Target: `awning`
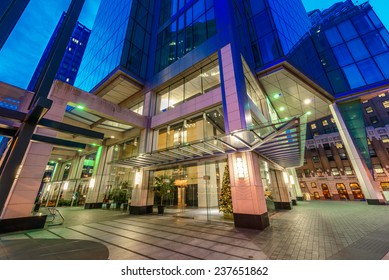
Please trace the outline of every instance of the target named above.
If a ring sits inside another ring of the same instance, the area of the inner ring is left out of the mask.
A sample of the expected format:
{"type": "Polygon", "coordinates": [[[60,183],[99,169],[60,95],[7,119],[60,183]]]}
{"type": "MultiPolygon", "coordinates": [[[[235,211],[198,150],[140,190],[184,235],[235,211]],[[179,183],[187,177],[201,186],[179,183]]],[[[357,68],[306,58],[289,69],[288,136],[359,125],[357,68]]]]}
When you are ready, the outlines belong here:
{"type": "Polygon", "coordinates": [[[236,131],[232,133],[219,135],[199,141],[192,142],[162,150],[154,151],[150,153],[146,153],[133,157],[117,160],[109,163],[116,165],[124,165],[136,168],[149,167],[175,163],[191,160],[201,159],[209,157],[219,156],[225,154],[237,152],[253,151],[258,153],[266,159],[286,168],[301,166],[304,158],[306,114],[298,117],[294,117],[288,120],[278,121],[272,123],[264,124],[248,129],[236,131]]]}

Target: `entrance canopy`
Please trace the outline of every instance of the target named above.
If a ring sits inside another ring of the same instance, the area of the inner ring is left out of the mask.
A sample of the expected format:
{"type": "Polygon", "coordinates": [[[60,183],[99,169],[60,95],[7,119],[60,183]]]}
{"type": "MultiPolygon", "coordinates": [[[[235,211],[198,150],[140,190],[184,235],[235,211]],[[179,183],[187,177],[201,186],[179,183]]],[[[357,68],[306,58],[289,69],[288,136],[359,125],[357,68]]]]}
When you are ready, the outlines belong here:
{"type": "Polygon", "coordinates": [[[185,161],[217,156],[230,153],[238,152],[253,151],[258,153],[268,160],[283,167],[296,167],[302,165],[304,153],[306,114],[298,117],[294,117],[288,120],[278,121],[257,126],[247,129],[235,131],[229,134],[222,134],[209,138],[165,149],[139,155],[134,157],[126,158],[111,162],[111,164],[120,165],[124,165],[136,168],[157,166],[185,161]]]}

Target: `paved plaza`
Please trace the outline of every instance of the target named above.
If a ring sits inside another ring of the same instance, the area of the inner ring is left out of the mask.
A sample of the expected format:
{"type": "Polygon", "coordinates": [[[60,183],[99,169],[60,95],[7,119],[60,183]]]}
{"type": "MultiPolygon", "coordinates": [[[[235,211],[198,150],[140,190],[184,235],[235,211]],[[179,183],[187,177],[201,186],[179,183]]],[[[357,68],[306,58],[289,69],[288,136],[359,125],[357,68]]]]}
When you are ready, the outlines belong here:
{"type": "MultiPolygon", "coordinates": [[[[233,228],[232,223],[223,223],[215,221],[207,222],[201,219],[184,217],[179,217],[175,214],[134,216],[121,211],[96,209],[86,210],[79,208],[64,208],[60,209],[65,217],[64,225],[48,226],[41,230],[34,230],[0,235],[0,244],[4,248],[7,241],[32,239],[83,240],[94,241],[105,245],[108,249],[110,260],[179,260],[183,259],[204,260],[258,259],[283,260],[302,260],[347,259],[377,260],[388,259],[389,245],[389,206],[380,206],[368,205],[362,202],[320,201],[304,201],[295,206],[292,211],[271,211],[270,216],[270,227],[262,231],[233,228]]],[[[12,259],[6,250],[0,251],[0,259],[12,259]]],[[[30,259],[27,253],[24,259],[30,259]]]]}

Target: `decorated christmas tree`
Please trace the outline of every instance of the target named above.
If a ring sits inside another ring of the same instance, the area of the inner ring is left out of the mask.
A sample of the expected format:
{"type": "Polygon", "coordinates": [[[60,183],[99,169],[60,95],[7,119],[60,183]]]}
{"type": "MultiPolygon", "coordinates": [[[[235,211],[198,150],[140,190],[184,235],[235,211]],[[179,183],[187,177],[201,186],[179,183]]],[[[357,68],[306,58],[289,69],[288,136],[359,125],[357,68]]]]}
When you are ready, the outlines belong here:
{"type": "Polygon", "coordinates": [[[228,165],[226,165],[225,168],[222,182],[220,198],[219,199],[219,211],[224,213],[225,214],[232,214],[233,212],[232,201],[231,188],[229,170],[228,165]]]}

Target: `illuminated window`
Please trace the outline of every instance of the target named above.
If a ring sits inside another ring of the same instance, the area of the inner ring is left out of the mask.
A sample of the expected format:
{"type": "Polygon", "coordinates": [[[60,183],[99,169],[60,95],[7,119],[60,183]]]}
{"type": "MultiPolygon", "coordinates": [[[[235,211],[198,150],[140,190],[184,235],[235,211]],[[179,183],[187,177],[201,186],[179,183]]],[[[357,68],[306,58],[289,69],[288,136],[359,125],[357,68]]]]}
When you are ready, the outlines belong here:
{"type": "Polygon", "coordinates": [[[311,124],[311,129],[316,129],[317,127],[315,123],[311,124]]]}
{"type": "Polygon", "coordinates": [[[381,139],[383,143],[389,143],[389,139],[387,135],[381,135],[381,139]]]}
{"type": "Polygon", "coordinates": [[[375,124],[379,122],[377,117],[375,116],[374,116],[370,118],[370,120],[372,124],[375,124]]]}
{"type": "Polygon", "coordinates": [[[370,105],[369,107],[366,107],[365,109],[367,113],[371,113],[375,111],[373,109],[370,105]]]}
{"type": "Polygon", "coordinates": [[[385,97],[387,95],[384,93],[377,95],[380,97],[385,97]]]}
{"type": "Polygon", "coordinates": [[[328,125],[328,121],[327,120],[323,120],[322,123],[323,126],[327,126],[328,125]]]}
{"type": "Polygon", "coordinates": [[[373,165],[373,167],[374,171],[378,174],[383,174],[384,172],[384,171],[381,165],[380,164],[377,164],[373,165]]]}
{"type": "Polygon", "coordinates": [[[311,182],[311,188],[317,188],[317,186],[315,182],[311,182]]]}
{"type": "Polygon", "coordinates": [[[351,167],[344,167],[345,174],[348,175],[353,175],[353,171],[351,167]]]}
{"type": "Polygon", "coordinates": [[[331,123],[335,123],[335,119],[333,118],[331,118],[331,123]]]}
{"type": "Polygon", "coordinates": [[[336,148],[340,149],[343,148],[343,144],[340,142],[336,142],[336,148]]]}
{"type": "Polygon", "coordinates": [[[386,100],[382,102],[382,103],[384,107],[385,108],[389,108],[389,100],[386,100]]]}
{"type": "Polygon", "coordinates": [[[333,176],[340,176],[339,170],[336,168],[332,168],[331,171],[333,176]]]}

